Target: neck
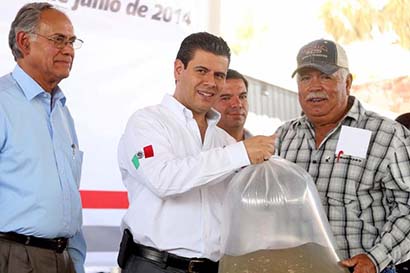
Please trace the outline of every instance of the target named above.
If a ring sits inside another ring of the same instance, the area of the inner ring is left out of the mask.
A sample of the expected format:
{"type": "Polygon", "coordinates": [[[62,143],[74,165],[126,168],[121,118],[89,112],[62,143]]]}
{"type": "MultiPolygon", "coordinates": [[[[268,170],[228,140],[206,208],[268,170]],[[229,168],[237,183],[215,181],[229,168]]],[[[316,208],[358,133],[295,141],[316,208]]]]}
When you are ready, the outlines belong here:
{"type": "Polygon", "coordinates": [[[354,102],[354,100],[349,98],[348,98],[341,109],[342,110],[336,110],[335,108],[334,112],[331,117],[327,116],[316,117],[314,116],[309,116],[307,115],[308,120],[312,123],[315,129],[327,130],[329,131],[336,127],[338,124],[345,116],[348,113],[354,102]]]}
{"type": "Polygon", "coordinates": [[[194,114],[193,117],[195,119],[199,129],[201,137],[202,143],[204,142],[205,135],[207,127],[208,127],[207,124],[206,114],[202,114],[198,115],[199,114],[194,114]]]}
{"type": "Polygon", "coordinates": [[[323,125],[318,125],[314,124],[315,138],[316,149],[317,148],[318,148],[324,139],[328,134],[328,133],[336,127],[338,123],[330,123],[328,124],[323,125]]]}
{"type": "Polygon", "coordinates": [[[242,128],[230,128],[228,129],[222,128],[238,142],[244,140],[244,129],[242,128]]]}
{"type": "Polygon", "coordinates": [[[323,140],[329,133],[331,131],[338,126],[338,125],[348,111],[348,107],[347,109],[335,118],[329,121],[330,120],[310,119],[309,119],[313,125],[314,127],[315,133],[316,147],[319,147],[323,140]]]}
{"type": "Polygon", "coordinates": [[[44,79],[41,74],[36,71],[36,69],[33,69],[27,65],[23,62],[17,61],[18,65],[22,68],[22,70],[26,73],[43,88],[46,92],[51,93],[58,84],[60,82],[58,81],[49,82],[44,79]]]}

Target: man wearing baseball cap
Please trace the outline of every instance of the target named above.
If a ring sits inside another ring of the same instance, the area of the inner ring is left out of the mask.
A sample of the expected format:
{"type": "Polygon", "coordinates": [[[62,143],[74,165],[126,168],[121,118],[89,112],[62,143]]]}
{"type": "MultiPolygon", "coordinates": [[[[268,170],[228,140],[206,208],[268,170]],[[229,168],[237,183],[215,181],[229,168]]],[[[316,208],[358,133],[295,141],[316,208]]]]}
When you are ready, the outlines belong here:
{"type": "Polygon", "coordinates": [[[303,111],[303,116],[285,123],[277,131],[276,154],[299,165],[309,172],[315,183],[336,240],[342,266],[351,268],[353,273],[374,273],[378,272],[389,273],[395,272],[395,264],[405,260],[410,251],[410,134],[400,125],[389,119],[364,109],[360,101],[350,94],[352,79],[349,69],[346,53],[342,47],[333,41],[320,39],[309,43],[302,47],[297,56],[297,67],[291,76],[296,76],[298,88],[299,101],[303,111]]]}

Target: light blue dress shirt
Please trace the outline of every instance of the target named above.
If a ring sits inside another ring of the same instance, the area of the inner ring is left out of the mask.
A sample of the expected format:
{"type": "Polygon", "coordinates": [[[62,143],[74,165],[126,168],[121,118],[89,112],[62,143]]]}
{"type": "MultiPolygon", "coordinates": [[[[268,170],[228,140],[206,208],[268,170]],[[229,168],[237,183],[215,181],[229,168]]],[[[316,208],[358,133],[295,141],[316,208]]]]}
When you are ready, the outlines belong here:
{"type": "Polygon", "coordinates": [[[82,224],[82,214],[79,188],[82,160],[82,153],[78,148],[78,142],[72,118],[65,104],[66,99],[58,86],[54,92],[53,97],[43,89],[17,65],[12,73],[0,78],[0,232],[12,232],[46,238],[64,237],[69,238],[68,251],[74,262],[77,273],[83,273],[86,248],[81,228],[82,224]]]}

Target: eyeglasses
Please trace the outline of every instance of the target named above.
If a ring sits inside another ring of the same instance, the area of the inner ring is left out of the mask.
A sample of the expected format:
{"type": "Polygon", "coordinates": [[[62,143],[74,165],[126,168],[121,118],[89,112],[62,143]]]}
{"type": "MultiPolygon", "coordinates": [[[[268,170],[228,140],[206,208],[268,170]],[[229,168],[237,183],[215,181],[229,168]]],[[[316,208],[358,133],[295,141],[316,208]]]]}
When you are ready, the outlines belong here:
{"type": "Polygon", "coordinates": [[[41,37],[53,42],[54,46],[59,49],[62,49],[68,44],[75,49],[80,49],[83,43],[83,40],[79,39],[75,37],[67,38],[66,36],[57,34],[48,37],[40,34],[38,33],[33,32],[31,33],[41,37]]]}

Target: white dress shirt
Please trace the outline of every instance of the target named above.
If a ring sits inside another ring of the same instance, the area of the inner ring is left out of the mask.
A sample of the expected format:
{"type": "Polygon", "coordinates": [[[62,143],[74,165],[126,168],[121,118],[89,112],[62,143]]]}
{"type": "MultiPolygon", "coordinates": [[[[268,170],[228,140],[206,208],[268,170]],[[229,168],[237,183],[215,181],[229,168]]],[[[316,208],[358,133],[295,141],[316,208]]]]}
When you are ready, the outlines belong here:
{"type": "Polygon", "coordinates": [[[166,95],[160,105],[148,107],[140,110],[133,114],[119,143],[118,154],[119,165],[123,181],[127,189],[130,203],[129,209],[123,219],[122,228],[130,229],[136,242],[170,252],[179,256],[207,258],[216,261],[220,259],[222,255],[220,251],[220,231],[222,204],[226,189],[227,183],[236,169],[250,164],[243,141],[238,143],[224,131],[216,126],[220,116],[216,111],[211,110],[207,115],[208,126],[203,143],[197,123],[193,118],[193,113],[170,95],[166,95]],[[140,159],[138,168],[131,162],[134,155],[151,144],[154,152],[154,157],[140,159]]]}

